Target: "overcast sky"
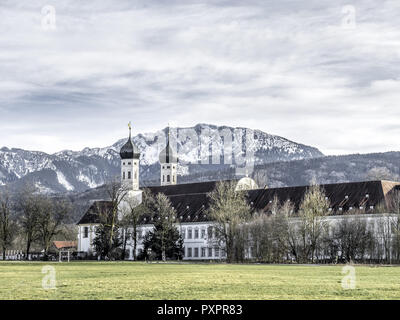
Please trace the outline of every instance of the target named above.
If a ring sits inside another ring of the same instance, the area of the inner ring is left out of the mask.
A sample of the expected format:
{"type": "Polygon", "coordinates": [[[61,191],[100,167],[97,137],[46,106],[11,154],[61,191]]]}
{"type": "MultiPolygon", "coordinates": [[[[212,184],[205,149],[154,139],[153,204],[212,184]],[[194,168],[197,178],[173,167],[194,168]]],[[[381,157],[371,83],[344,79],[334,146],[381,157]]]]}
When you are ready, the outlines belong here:
{"type": "Polygon", "coordinates": [[[204,1],[135,1],[131,0],[67,1],[1,0],[0,9],[0,146],[16,147],[53,153],[64,149],[80,150],[85,147],[104,147],[127,135],[127,121],[132,120],[134,133],[156,131],[170,123],[181,126],[191,126],[200,122],[221,125],[250,127],[316,147],[326,154],[362,153],[400,150],[400,0],[326,1],[317,0],[297,1],[282,0],[204,1]],[[55,30],[50,16],[46,4],[55,7],[55,30]],[[355,8],[355,21],[352,13],[355,8]]]}

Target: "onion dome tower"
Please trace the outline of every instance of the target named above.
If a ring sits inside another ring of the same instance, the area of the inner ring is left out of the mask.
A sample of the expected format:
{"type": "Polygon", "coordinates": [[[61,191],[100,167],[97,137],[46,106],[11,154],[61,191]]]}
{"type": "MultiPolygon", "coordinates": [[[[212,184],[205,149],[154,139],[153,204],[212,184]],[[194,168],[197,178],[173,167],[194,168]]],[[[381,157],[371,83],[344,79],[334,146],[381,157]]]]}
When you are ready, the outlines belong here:
{"type": "Polygon", "coordinates": [[[129,138],[127,142],[123,145],[120,151],[121,163],[121,184],[129,190],[135,190],[133,191],[139,190],[139,164],[140,152],[136,145],[132,142],[131,137],[131,125],[130,121],[128,125],[129,129],[129,138]]]}
{"type": "Polygon", "coordinates": [[[177,184],[177,169],[178,159],[175,152],[170,145],[170,130],[168,125],[168,130],[167,143],[166,147],[161,151],[159,156],[159,160],[161,167],[161,186],[173,185],[177,184]]]}

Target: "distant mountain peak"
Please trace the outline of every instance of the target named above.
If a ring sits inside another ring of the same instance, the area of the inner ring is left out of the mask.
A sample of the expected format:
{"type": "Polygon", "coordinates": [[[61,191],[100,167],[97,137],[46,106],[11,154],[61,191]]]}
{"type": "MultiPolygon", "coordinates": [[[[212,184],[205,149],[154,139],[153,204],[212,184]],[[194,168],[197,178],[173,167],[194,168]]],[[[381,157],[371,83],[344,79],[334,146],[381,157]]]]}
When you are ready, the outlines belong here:
{"type": "MultiPolygon", "coordinates": [[[[27,182],[33,183],[46,192],[64,192],[71,191],[78,192],[88,189],[98,187],[111,177],[119,174],[120,170],[119,150],[127,137],[123,137],[110,146],[93,148],[86,147],[80,151],[65,150],[52,154],[36,151],[29,151],[21,149],[11,149],[3,147],[0,151],[0,185],[11,184],[17,186],[27,182]]],[[[192,176],[198,175],[204,170],[209,170],[211,166],[199,165],[199,160],[209,157],[209,149],[210,137],[199,134],[204,130],[204,132],[215,130],[229,130],[233,134],[238,130],[243,130],[248,128],[238,128],[200,123],[192,127],[172,128],[177,131],[178,156],[182,161],[180,168],[180,176],[188,179],[192,176]],[[192,129],[196,132],[198,141],[190,146],[186,141],[179,141],[180,134],[192,129]]],[[[280,161],[288,161],[314,158],[324,156],[318,149],[291,141],[284,138],[266,133],[259,130],[252,130],[254,135],[251,147],[254,152],[254,161],[256,165],[280,161]]],[[[159,175],[159,167],[158,160],[159,152],[164,148],[166,128],[151,133],[139,133],[132,138],[140,150],[141,154],[141,180],[143,184],[158,183],[159,175]]],[[[213,147],[221,151],[224,147],[222,139],[216,139],[213,143],[213,147]]],[[[240,139],[233,139],[233,145],[239,149],[238,145],[240,139]]],[[[225,164],[215,164],[225,168],[225,164]]]]}

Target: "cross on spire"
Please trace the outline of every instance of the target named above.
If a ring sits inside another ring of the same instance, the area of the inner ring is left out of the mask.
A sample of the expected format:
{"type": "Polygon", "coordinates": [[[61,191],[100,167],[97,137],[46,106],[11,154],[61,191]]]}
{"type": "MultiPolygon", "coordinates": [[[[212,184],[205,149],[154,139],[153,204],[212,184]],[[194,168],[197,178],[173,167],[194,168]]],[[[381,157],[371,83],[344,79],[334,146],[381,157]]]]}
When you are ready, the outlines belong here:
{"type": "Polygon", "coordinates": [[[130,120],[128,124],[129,132],[129,137],[131,137],[131,124],[130,120]]]}

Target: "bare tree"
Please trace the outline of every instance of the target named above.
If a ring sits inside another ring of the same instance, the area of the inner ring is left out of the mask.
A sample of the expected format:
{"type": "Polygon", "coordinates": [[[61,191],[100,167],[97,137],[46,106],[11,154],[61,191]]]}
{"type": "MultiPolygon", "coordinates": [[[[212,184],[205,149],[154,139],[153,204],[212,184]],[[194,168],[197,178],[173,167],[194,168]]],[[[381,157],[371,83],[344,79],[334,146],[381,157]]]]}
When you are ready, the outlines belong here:
{"type": "Polygon", "coordinates": [[[293,256],[297,254],[296,246],[293,240],[296,236],[294,225],[292,221],[292,217],[294,214],[294,206],[290,200],[286,200],[279,208],[278,214],[273,215],[272,224],[272,229],[274,241],[276,245],[276,252],[277,262],[289,259],[288,258],[290,252],[293,256]]]}
{"type": "Polygon", "coordinates": [[[50,248],[51,242],[56,235],[62,231],[62,224],[67,218],[71,211],[71,205],[67,200],[63,199],[50,198],[42,195],[37,195],[37,204],[38,208],[37,227],[38,237],[43,248],[45,257],[47,257],[50,248]]]}
{"type": "Polygon", "coordinates": [[[382,247],[383,248],[385,260],[389,263],[393,262],[392,261],[392,218],[389,213],[386,212],[382,214],[382,215],[377,221],[377,241],[378,241],[377,245],[382,247]]]}
{"type": "Polygon", "coordinates": [[[30,251],[32,244],[37,238],[37,228],[38,224],[39,208],[37,198],[37,191],[35,187],[31,185],[25,185],[19,193],[17,197],[17,206],[19,213],[19,220],[26,243],[26,259],[29,259],[30,251]]]}
{"type": "Polygon", "coordinates": [[[236,184],[233,182],[219,182],[211,193],[209,193],[210,203],[209,214],[216,223],[215,227],[217,240],[219,245],[223,244],[225,247],[228,262],[233,262],[235,250],[235,241],[243,241],[238,233],[240,225],[250,218],[251,209],[246,200],[246,196],[245,192],[239,191],[235,191],[236,184]]]}
{"type": "Polygon", "coordinates": [[[365,255],[373,240],[373,234],[369,227],[366,219],[358,215],[354,215],[352,216],[343,216],[341,220],[336,225],[332,227],[332,240],[337,250],[337,254],[340,254],[340,259],[345,262],[355,261],[357,260],[362,261],[365,257],[365,255]]]}
{"type": "Polygon", "coordinates": [[[5,255],[7,247],[11,245],[15,233],[14,233],[16,225],[13,219],[12,204],[10,195],[8,190],[7,189],[3,190],[0,190],[0,241],[3,253],[3,260],[5,260],[5,255]]]}
{"type": "Polygon", "coordinates": [[[112,243],[114,236],[114,230],[116,225],[118,221],[118,214],[121,202],[125,199],[129,191],[124,185],[116,178],[106,184],[106,190],[110,203],[111,216],[109,222],[110,226],[109,239],[109,248],[113,247],[112,243]]]}
{"type": "Polygon", "coordinates": [[[123,245],[122,260],[126,259],[125,258],[125,254],[127,242],[127,239],[131,237],[133,242],[133,259],[136,260],[137,238],[137,230],[140,222],[142,218],[145,214],[149,212],[147,202],[151,197],[150,191],[147,189],[145,189],[142,198],[141,204],[138,199],[134,197],[127,196],[124,201],[125,206],[123,206],[122,213],[122,217],[120,223],[121,228],[124,230],[124,238],[123,245]]]}
{"type": "Polygon", "coordinates": [[[299,230],[301,235],[302,243],[302,260],[306,261],[310,256],[312,264],[317,256],[318,258],[318,253],[320,242],[324,234],[328,229],[328,222],[323,218],[329,214],[328,210],[330,205],[326,197],[325,193],[320,186],[313,184],[307,191],[301,204],[299,212],[300,224],[299,230]]]}
{"type": "Polygon", "coordinates": [[[387,211],[391,213],[390,221],[390,225],[392,236],[393,236],[392,247],[395,258],[398,264],[400,261],[400,190],[393,190],[388,196],[387,211]]]}

